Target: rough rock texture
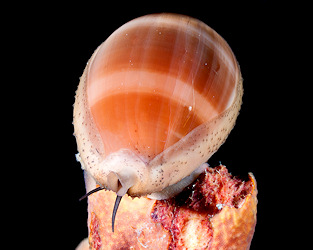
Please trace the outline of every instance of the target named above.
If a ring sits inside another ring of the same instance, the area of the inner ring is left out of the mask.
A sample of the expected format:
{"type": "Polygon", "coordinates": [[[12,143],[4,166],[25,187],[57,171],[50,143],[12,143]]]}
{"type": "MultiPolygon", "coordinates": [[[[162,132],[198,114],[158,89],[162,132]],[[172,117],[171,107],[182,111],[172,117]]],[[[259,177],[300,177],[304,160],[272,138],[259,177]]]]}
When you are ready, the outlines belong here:
{"type": "Polygon", "coordinates": [[[126,195],[122,198],[115,222],[115,233],[111,232],[111,216],[116,194],[110,191],[100,191],[89,196],[88,207],[89,216],[88,220],[89,234],[89,244],[91,249],[249,249],[254,232],[256,223],[257,190],[255,178],[249,173],[249,179],[245,181],[232,176],[227,170],[225,166],[220,166],[215,168],[209,168],[192,184],[176,197],[166,200],[158,201],[145,198],[132,198],[126,195]]]}

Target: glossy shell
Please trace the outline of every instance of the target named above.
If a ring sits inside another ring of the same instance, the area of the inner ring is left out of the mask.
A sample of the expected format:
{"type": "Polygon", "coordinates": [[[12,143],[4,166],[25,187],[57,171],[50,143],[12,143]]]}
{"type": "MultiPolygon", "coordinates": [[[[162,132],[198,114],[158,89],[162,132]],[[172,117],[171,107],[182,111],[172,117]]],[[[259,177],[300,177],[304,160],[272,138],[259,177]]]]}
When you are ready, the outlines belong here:
{"type": "Polygon", "coordinates": [[[87,65],[77,90],[74,108],[74,122],[75,134],[83,168],[101,185],[122,195],[126,193],[133,196],[140,196],[154,193],[153,198],[165,198],[173,195],[172,188],[179,191],[182,187],[173,185],[184,179],[189,183],[203,170],[203,165],[222,144],[233,127],[240,108],[242,96],[242,80],[238,64],[231,50],[222,37],[201,21],[185,16],[169,14],[146,15],[133,20],[120,27],[96,50],[87,65]]]}

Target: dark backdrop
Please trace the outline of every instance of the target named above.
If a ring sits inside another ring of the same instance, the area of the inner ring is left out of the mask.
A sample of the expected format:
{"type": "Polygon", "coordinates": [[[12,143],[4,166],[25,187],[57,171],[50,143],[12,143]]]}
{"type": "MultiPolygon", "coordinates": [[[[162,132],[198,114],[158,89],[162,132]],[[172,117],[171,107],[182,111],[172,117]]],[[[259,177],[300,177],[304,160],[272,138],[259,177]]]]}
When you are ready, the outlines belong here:
{"type": "MultiPolygon", "coordinates": [[[[95,49],[115,30],[123,24],[137,17],[150,13],[169,12],[184,14],[200,19],[218,32],[230,45],[240,65],[244,82],[243,105],[235,127],[225,143],[209,161],[211,166],[225,164],[234,175],[246,175],[249,171],[255,175],[258,187],[258,221],[251,249],[265,249],[269,241],[274,246],[280,246],[277,237],[280,220],[276,210],[273,220],[273,204],[279,204],[274,193],[280,161],[278,157],[282,114],[275,112],[281,108],[279,98],[283,93],[277,90],[285,83],[277,79],[276,67],[280,53],[281,40],[286,37],[286,14],[283,6],[273,6],[271,1],[259,1],[235,1],[214,3],[210,1],[180,1],[175,4],[159,1],[138,3],[133,1],[127,3],[115,2],[77,2],[73,5],[67,4],[46,3],[40,6],[34,5],[20,6],[21,15],[12,15],[10,21],[18,20],[18,24],[13,24],[11,31],[15,37],[13,45],[18,60],[12,61],[10,65],[14,70],[13,78],[22,77],[12,87],[18,91],[21,104],[17,110],[13,108],[20,115],[16,123],[18,128],[11,148],[16,152],[22,149],[23,153],[13,159],[21,160],[19,178],[14,180],[19,186],[18,197],[27,199],[18,206],[23,208],[22,217],[27,220],[22,224],[27,227],[35,224],[37,228],[36,232],[32,232],[32,239],[42,239],[54,248],[67,249],[74,249],[81,240],[87,236],[87,201],[78,202],[79,197],[85,193],[83,174],[74,156],[77,152],[75,139],[73,135],[72,115],[75,91],[87,62],[95,49]]],[[[16,176],[16,171],[12,171],[11,176],[16,176]]]]}

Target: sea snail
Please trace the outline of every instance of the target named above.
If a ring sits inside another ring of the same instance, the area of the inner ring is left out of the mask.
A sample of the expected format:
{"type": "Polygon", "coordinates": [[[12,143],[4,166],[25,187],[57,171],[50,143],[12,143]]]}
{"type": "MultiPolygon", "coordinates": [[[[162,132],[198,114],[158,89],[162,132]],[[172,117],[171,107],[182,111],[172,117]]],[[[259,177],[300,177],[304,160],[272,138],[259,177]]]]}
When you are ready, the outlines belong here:
{"type": "Polygon", "coordinates": [[[147,196],[154,199],[165,199],[175,195],[192,182],[206,167],[206,162],[218,149],[223,144],[234,125],[240,109],[243,91],[241,73],[235,57],[225,40],[211,28],[199,20],[182,15],[170,14],[155,14],[141,17],[128,22],[116,30],[96,50],[89,61],[80,80],[74,106],[74,133],[76,137],[80,160],[82,167],[99,186],[94,192],[102,188],[114,191],[119,198],[126,194],[134,197],[147,196]]]}

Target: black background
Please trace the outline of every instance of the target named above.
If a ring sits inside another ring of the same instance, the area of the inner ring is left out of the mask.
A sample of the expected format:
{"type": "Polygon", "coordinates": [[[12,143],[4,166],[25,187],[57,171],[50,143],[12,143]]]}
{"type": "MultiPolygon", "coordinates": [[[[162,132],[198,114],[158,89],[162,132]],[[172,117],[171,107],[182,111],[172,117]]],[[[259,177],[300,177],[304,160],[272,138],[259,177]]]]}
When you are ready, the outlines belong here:
{"type": "Polygon", "coordinates": [[[235,1],[214,3],[210,1],[182,1],[170,4],[162,1],[120,3],[96,2],[77,2],[73,5],[50,3],[19,6],[20,13],[14,13],[7,19],[11,23],[8,39],[12,55],[8,61],[12,84],[8,87],[15,91],[14,99],[9,118],[9,126],[17,131],[11,136],[9,147],[14,154],[10,159],[18,166],[7,174],[13,182],[12,186],[19,188],[13,199],[18,202],[18,214],[23,226],[24,234],[31,233],[30,242],[37,247],[36,238],[56,249],[74,249],[81,240],[87,236],[87,203],[77,201],[85,192],[83,173],[75,159],[77,151],[73,133],[72,116],[75,92],[86,64],[95,49],[115,30],[125,23],[135,18],[146,14],[164,12],[180,13],[200,19],[218,32],[230,45],[240,65],[244,82],[243,105],[235,127],[225,143],[209,161],[210,166],[216,166],[221,162],[235,175],[246,176],[249,171],[255,175],[258,187],[258,210],[256,231],[250,249],[264,249],[270,241],[274,248],[282,243],[277,241],[282,219],[278,216],[277,205],[273,210],[273,204],[280,204],[280,197],[276,196],[281,160],[286,151],[279,157],[281,133],[284,114],[276,111],[281,109],[280,97],[284,95],[281,89],[284,83],[278,76],[277,66],[281,53],[281,42],[287,35],[286,21],[294,14],[286,14],[284,6],[273,6],[271,1],[235,1]],[[14,108],[14,103],[19,103],[18,108],[14,108]],[[35,231],[28,229],[36,226],[35,231]]]}

